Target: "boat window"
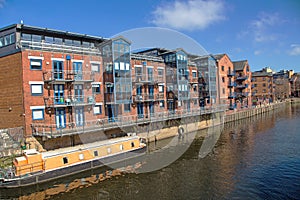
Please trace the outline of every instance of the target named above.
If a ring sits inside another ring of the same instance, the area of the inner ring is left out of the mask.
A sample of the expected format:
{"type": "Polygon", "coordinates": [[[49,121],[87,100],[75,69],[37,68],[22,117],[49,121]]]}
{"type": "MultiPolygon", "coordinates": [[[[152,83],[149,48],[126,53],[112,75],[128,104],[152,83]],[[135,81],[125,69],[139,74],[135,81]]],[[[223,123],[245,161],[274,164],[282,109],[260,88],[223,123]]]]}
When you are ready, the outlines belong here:
{"type": "Polygon", "coordinates": [[[120,149],[122,152],[123,148],[123,144],[120,145],[120,149]]]}
{"type": "Polygon", "coordinates": [[[97,157],[98,155],[98,151],[94,151],[94,156],[97,157]]]}
{"type": "Polygon", "coordinates": [[[109,146],[107,149],[107,153],[110,154],[111,152],[111,148],[109,146]]]}
{"type": "Polygon", "coordinates": [[[66,164],[68,163],[68,158],[66,157],[63,158],[63,163],[66,164]]]}
{"type": "Polygon", "coordinates": [[[135,146],[134,142],[131,142],[131,147],[134,147],[135,146]]]}
{"type": "Polygon", "coordinates": [[[79,154],[79,160],[83,160],[84,159],[84,155],[83,154],[79,154]]]}

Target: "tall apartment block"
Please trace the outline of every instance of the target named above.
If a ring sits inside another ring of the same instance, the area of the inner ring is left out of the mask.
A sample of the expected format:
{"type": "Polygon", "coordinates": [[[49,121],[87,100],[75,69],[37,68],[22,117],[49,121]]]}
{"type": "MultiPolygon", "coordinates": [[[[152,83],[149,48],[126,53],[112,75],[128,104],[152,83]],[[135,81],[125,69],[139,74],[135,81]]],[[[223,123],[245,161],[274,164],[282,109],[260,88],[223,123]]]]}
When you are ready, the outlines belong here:
{"type": "Polygon", "coordinates": [[[273,76],[272,72],[268,72],[264,70],[260,70],[262,71],[253,72],[252,75],[252,101],[254,105],[259,105],[263,103],[272,103],[274,100],[274,91],[273,76]]]}
{"type": "Polygon", "coordinates": [[[251,74],[250,67],[247,60],[243,60],[241,61],[237,61],[233,62],[234,69],[235,73],[235,104],[234,106],[239,109],[239,108],[250,107],[252,106],[251,95],[251,74]]]}
{"type": "Polygon", "coordinates": [[[88,142],[116,135],[126,131],[135,131],[149,122],[179,119],[185,116],[198,115],[204,107],[211,107],[219,103],[217,90],[216,61],[212,56],[204,56],[190,55],[182,49],[168,50],[158,48],[136,53],[130,53],[131,42],[122,36],[114,38],[105,38],[44,28],[35,27],[22,24],[16,24],[0,29],[0,66],[2,70],[0,74],[0,128],[17,127],[24,127],[25,137],[36,136],[46,149],[56,148],[78,144],[84,138],[88,142]]]}
{"type": "Polygon", "coordinates": [[[227,54],[216,54],[218,55],[214,55],[216,62],[218,70],[218,75],[219,85],[218,83],[219,88],[218,88],[220,99],[220,103],[226,105],[228,105],[228,109],[234,109],[234,96],[235,98],[234,91],[234,87],[236,86],[234,77],[235,77],[234,71],[234,67],[232,62],[228,56],[227,54]]]}

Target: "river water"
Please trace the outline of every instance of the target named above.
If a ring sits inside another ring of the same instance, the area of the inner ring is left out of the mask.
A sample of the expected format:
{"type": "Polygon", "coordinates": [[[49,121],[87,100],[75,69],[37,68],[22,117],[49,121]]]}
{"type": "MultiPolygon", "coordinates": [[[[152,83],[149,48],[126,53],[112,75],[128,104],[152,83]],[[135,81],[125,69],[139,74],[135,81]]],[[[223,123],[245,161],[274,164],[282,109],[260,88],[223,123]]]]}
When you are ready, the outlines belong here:
{"type": "MultiPolygon", "coordinates": [[[[71,190],[64,190],[54,193],[46,190],[29,195],[24,195],[22,199],[39,198],[64,199],[153,199],[157,200],[162,199],[300,199],[300,104],[296,105],[286,105],[274,111],[250,118],[231,123],[225,124],[224,129],[221,134],[219,139],[210,153],[204,158],[199,158],[199,151],[203,142],[203,137],[196,137],[182,156],[174,162],[161,169],[145,173],[122,173],[121,175],[113,176],[95,184],[84,185],[71,190]]],[[[158,148],[163,145],[167,141],[160,141],[155,144],[151,144],[151,148],[158,148]]]]}

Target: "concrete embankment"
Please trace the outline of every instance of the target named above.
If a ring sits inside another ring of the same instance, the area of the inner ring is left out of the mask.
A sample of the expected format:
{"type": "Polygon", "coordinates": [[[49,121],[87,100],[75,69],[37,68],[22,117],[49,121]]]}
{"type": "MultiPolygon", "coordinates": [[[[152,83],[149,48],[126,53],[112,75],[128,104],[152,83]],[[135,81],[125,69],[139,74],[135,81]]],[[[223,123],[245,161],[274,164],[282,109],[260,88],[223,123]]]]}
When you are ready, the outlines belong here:
{"type": "Polygon", "coordinates": [[[212,126],[221,125],[219,124],[231,122],[246,118],[249,118],[253,116],[258,115],[272,111],[287,104],[291,104],[300,103],[300,98],[296,99],[289,99],[281,102],[277,102],[270,104],[263,105],[238,111],[228,111],[224,113],[216,113],[208,119],[203,118],[199,117],[199,121],[183,123],[181,125],[175,126],[166,127],[162,128],[162,129],[139,133],[138,135],[141,137],[146,138],[148,142],[151,142],[164,139],[171,137],[178,136],[182,134],[208,128],[212,126]],[[183,131],[183,133],[179,132],[183,131]]]}
{"type": "Polygon", "coordinates": [[[287,103],[291,103],[288,101],[283,101],[285,102],[281,102],[269,104],[259,106],[248,109],[237,111],[227,111],[225,117],[224,123],[235,121],[246,118],[250,117],[264,113],[272,111],[277,108],[286,104],[287,103]]]}

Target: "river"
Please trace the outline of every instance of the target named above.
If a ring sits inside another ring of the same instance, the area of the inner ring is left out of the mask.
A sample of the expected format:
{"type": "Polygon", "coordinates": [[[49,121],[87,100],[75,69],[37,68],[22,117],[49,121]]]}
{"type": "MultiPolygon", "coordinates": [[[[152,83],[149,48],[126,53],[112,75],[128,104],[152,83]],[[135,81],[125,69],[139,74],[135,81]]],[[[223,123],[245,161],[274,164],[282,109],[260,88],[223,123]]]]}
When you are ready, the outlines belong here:
{"type": "MultiPolygon", "coordinates": [[[[29,195],[24,195],[21,199],[40,198],[63,199],[151,199],[159,200],[164,199],[262,199],[300,199],[300,104],[291,106],[287,104],[277,110],[250,118],[226,124],[216,144],[210,153],[204,158],[199,158],[199,151],[203,142],[203,137],[196,137],[182,156],[177,160],[161,169],[144,173],[122,173],[108,178],[95,184],[83,185],[71,190],[64,190],[54,193],[46,190],[29,195]]],[[[157,149],[169,140],[151,144],[151,148],[157,149]]]]}

